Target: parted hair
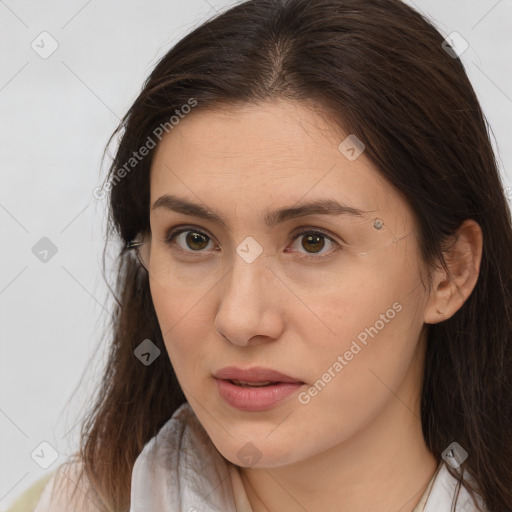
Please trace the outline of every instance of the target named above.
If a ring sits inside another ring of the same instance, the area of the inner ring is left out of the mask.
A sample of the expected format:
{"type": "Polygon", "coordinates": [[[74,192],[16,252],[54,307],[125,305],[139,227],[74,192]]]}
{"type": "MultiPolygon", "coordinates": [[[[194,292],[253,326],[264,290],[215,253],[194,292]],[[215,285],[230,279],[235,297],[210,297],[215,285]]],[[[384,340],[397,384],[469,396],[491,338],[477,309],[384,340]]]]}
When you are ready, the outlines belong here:
{"type": "Polygon", "coordinates": [[[235,5],[207,20],[176,43],[158,62],[143,85],[141,91],[107,143],[117,142],[107,178],[109,213],[106,238],[120,241],[116,262],[115,308],[111,318],[108,364],[82,424],[80,446],[75,455],[91,487],[91,498],[100,511],[129,511],[132,465],[144,446],[186,400],[169,359],[152,301],[147,275],[124,245],[149,229],[150,171],[154,149],[120,180],[112,181],[118,171],[163,123],[192,99],[197,103],[193,111],[287,99],[310,105],[319,105],[333,123],[364,142],[366,156],[390,184],[403,194],[416,220],[421,257],[430,269],[445,256],[443,244],[467,218],[476,220],[483,230],[483,252],[478,280],[469,298],[453,316],[437,324],[427,325],[427,345],[421,401],[421,422],[427,447],[440,462],[442,452],[455,440],[469,453],[459,472],[448,469],[472,494],[478,492],[491,512],[511,512],[512,508],[512,242],[511,214],[490,139],[491,131],[460,59],[445,50],[443,37],[430,20],[399,0],[249,0],[235,5]],[[134,349],[145,339],[151,339],[164,354],[146,367],[134,356],[134,349]],[[466,470],[474,479],[474,486],[462,478],[466,470]]]}

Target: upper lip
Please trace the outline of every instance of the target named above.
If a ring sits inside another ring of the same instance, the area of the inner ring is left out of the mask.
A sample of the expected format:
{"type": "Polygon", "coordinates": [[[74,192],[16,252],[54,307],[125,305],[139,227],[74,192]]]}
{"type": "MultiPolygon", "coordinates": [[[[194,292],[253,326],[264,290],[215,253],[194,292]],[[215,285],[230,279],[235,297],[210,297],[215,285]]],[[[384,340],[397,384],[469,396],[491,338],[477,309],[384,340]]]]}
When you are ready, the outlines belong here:
{"type": "Polygon", "coordinates": [[[229,366],[221,369],[214,374],[215,378],[227,380],[238,380],[244,382],[262,382],[266,381],[279,382],[297,382],[302,383],[301,380],[287,375],[272,369],[261,367],[254,367],[247,369],[243,369],[233,366],[229,366]]]}

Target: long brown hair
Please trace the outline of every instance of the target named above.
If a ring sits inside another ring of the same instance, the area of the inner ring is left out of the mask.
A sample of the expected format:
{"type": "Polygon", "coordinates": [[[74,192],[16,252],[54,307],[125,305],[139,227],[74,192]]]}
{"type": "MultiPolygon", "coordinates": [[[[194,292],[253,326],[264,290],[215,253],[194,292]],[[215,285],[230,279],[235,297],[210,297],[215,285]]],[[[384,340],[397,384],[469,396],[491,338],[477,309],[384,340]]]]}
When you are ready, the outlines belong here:
{"type": "MultiPolygon", "coordinates": [[[[479,278],[471,295],[456,314],[439,324],[426,326],[428,338],[421,408],[422,427],[427,446],[440,462],[442,452],[455,440],[470,454],[461,467],[474,477],[476,488],[463,482],[470,492],[479,492],[491,512],[512,511],[512,237],[511,216],[487,130],[488,125],[460,59],[449,54],[442,45],[444,38],[428,20],[399,0],[251,0],[239,4],[210,19],[178,42],[157,64],[109,142],[118,134],[118,146],[107,179],[110,209],[108,235],[121,241],[109,360],[100,388],[82,427],[79,457],[99,508],[106,511],[128,511],[133,463],[145,445],[185,400],[167,354],[151,298],[147,275],[123,245],[149,229],[149,174],[154,148],[136,163],[129,159],[150,141],[158,142],[158,127],[172,130],[171,118],[195,101],[194,110],[285,99],[321,106],[346,133],[354,134],[365,144],[365,155],[375,164],[384,178],[404,195],[419,227],[419,243],[422,257],[429,266],[443,259],[442,244],[468,217],[478,222],[483,232],[484,246],[479,278]],[[134,349],[146,338],[158,346],[163,354],[147,367],[134,356],[134,349]]],[[[461,481],[461,476],[450,468],[450,472],[461,481]]]]}

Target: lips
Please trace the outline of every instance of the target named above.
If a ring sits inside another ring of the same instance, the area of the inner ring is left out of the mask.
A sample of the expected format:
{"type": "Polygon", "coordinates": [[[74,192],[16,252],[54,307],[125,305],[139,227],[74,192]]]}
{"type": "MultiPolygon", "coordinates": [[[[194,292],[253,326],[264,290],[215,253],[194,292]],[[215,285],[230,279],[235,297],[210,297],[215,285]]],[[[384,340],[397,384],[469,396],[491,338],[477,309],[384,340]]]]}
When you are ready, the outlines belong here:
{"type": "Polygon", "coordinates": [[[255,367],[248,369],[243,369],[232,366],[230,367],[226,367],[218,371],[214,375],[215,378],[224,380],[228,380],[238,385],[251,384],[259,385],[281,383],[299,383],[304,384],[301,380],[272,369],[261,367],[255,367]]]}
{"type": "Polygon", "coordinates": [[[230,380],[230,382],[236,385],[243,387],[262,387],[270,385],[277,383],[273,381],[255,382],[245,382],[237,380],[230,380]]]}
{"type": "Polygon", "coordinates": [[[247,412],[255,412],[267,410],[283,402],[298,393],[305,383],[301,380],[272,369],[256,367],[245,370],[235,367],[226,367],[214,374],[218,392],[227,404],[236,409],[247,412]]]}

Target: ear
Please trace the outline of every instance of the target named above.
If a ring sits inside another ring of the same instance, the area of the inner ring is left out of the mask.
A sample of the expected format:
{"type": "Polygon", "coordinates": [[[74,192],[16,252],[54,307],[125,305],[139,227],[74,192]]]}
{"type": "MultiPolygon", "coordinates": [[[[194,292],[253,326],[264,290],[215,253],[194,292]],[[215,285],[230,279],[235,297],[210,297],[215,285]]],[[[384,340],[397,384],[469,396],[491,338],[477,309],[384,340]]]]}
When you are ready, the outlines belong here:
{"type": "Polygon", "coordinates": [[[478,278],[481,261],[483,242],[483,237],[480,225],[472,219],[466,219],[461,225],[451,240],[447,249],[443,254],[451,277],[446,272],[442,266],[434,271],[432,277],[432,292],[427,302],[424,315],[424,322],[428,324],[434,324],[449,318],[459,310],[474,289],[478,278]]]}

